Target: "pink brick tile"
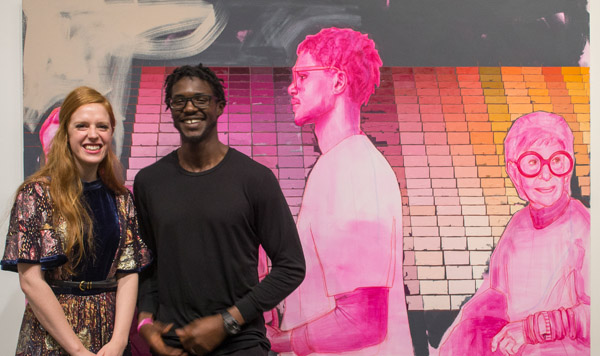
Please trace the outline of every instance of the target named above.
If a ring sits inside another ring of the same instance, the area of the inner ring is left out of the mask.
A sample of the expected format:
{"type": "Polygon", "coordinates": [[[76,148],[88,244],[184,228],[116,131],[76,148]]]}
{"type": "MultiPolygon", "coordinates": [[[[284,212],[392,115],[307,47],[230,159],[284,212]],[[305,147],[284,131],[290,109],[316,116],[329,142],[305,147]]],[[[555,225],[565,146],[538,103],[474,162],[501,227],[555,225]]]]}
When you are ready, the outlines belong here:
{"type": "Polygon", "coordinates": [[[401,144],[406,145],[416,145],[423,144],[424,136],[425,135],[421,132],[400,132],[400,140],[401,144]]]}
{"type": "Polygon", "coordinates": [[[471,251],[470,254],[470,264],[474,266],[479,265],[486,265],[488,264],[491,253],[491,251],[471,251]]]}
{"type": "Polygon", "coordinates": [[[452,280],[465,280],[472,279],[472,267],[470,266],[447,266],[445,267],[447,279],[452,280]]]}
{"type": "Polygon", "coordinates": [[[441,238],[442,244],[442,250],[446,251],[449,250],[466,250],[467,245],[466,238],[461,236],[462,237],[443,237],[441,238]]]}
{"type": "Polygon", "coordinates": [[[444,263],[446,266],[451,265],[469,265],[469,251],[444,251],[444,263]]]}
{"type": "Polygon", "coordinates": [[[288,168],[303,167],[303,157],[299,156],[284,156],[279,158],[279,167],[282,168],[288,168]]]}
{"type": "Polygon", "coordinates": [[[455,188],[435,188],[434,191],[434,196],[439,197],[454,197],[458,196],[458,190],[455,188]]]}
{"type": "Polygon", "coordinates": [[[477,197],[461,196],[460,200],[460,204],[465,205],[485,205],[485,201],[483,197],[477,197]]]}
{"type": "Polygon", "coordinates": [[[248,145],[231,145],[231,147],[250,157],[251,157],[252,150],[252,146],[248,145]]]}
{"type": "Polygon", "coordinates": [[[416,226],[412,226],[413,237],[435,236],[439,236],[439,232],[437,227],[428,227],[416,226]]]}
{"type": "Polygon", "coordinates": [[[420,295],[443,295],[448,294],[448,281],[442,280],[420,280],[420,295]]]}
{"type": "Polygon", "coordinates": [[[446,123],[444,122],[424,122],[423,125],[423,131],[428,132],[437,132],[435,131],[441,132],[445,132],[446,130],[446,123]]]}
{"type": "MultiPolygon", "coordinates": [[[[171,133],[175,133],[179,132],[177,130],[171,122],[167,123],[160,123],[159,126],[159,132],[164,133],[162,132],[171,133]]],[[[217,125],[218,131],[223,131],[221,122],[218,122],[217,125]]],[[[227,123],[225,123],[225,128],[227,125],[227,123]]]]}
{"type": "Polygon", "coordinates": [[[248,146],[252,144],[252,135],[249,133],[229,133],[229,144],[232,145],[241,145],[248,146]]]}
{"type": "Polygon", "coordinates": [[[426,145],[446,145],[447,143],[447,137],[445,132],[425,132],[424,136],[424,140],[426,145]]]}
{"type": "Polygon", "coordinates": [[[129,167],[132,169],[141,169],[157,161],[155,157],[146,157],[142,158],[138,157],[131,157],[133,158],[129,158],[129,167]]]}
{"type": "MultiPolygon", "coordinates": [[[[421,121],[421,117],[420,114],[416,113],[399,113],[396,115],[388,115],[391,117],[396,119],[400,122],[416,122],[421,121]]],[[[373,115],[375,114],[370,114],[373,115]]]]}
{"type": "Polygon", "coordinates": [[[280,156],[286,156],[303,155],[303,147],[300,145],[281,145],[277,146],[277,154],[280,156]]]}
{"type": "Polygon", "coordinates": [[[280,181],[280,185],[282,189],[297,189],[301,190],[304,189],[305,185],[305,181],[300,179],[281,179],[280,181]]]}
{"type": "Polygon", "coordinates": [[[178,133],[159,133],[158,136],[158,145],[179,145],[180,143],[180,134],[178,133]]]}
{"type": "Polygon", "coordinates": [[[475,156],[452,156],[453,166],[457,167],[470,166],[475,166],[475,156]]]}
{"type": "Polygon", "coordinates": [[[426,148],[427,155],[431,157],[432,156],[448,156],[450,151],[449,146],[445,145],[427,145],[426,148]]]}
{"type": "Polygon", "coordinates": [[[161,106],[159,105],[137,105],[136,108],[136,113],[141,114],[160,114],[161,112],[161,106]]]}
{"type": "Polygon", "coordinates": [[[135,177],[139,171],[140,170],[134,169],[128,169],[127,172],[126,178],[127,180],[132,182],[134,181],[135,177]]]}
{"type": "Polygon", "coordinates": [[[469,299],[473,295],[451,295],[450,298],[450,309],[453,310],[460,310],[465,301],[469,299]]]}
{"type": "Polygon", "coordinates": [[[410,190],[431,188],[431,181],[430,179],[418,178],[407,178],[406,181],[407,188],[410,190]]]}
{"type": "MultiPolygon", "coordinates": [[[[431,181],[432,188],[443,188],[441,189],[436,189],[436,191],[442,191],[450,190],[445,188],[456,188],[456,180],[451,178],[446,178],[436,179],[432,178],[431,181]]],[[[438,196],[437,193],[436,196],[438,196]]]]}
{"type": "Polygon", "coordinates": [[[402,132],[406,132],[415,131],[419,132],[423,131],[423,126],[421,122],[400,122],[399,125],[399,131],[402,132]]]}
{"type": "Polygon", "coordinates": [[[456,205],[458,206],[437,206],[436,209],[436,213],[438,216],[441,215],[460,215],[461,213],[461,206],[456,205]]]}
{"type": "Polygon", "coordinates": [[[463,155],[468,156],[472,156],[473,154],[473,146],[469,145],[465,145],[455,144],[450,146],[450,151],[453,156],[459,156],[463,155]]]}
{"type": "Polygon", "coordinates": [[[415,261],[416,266],[430,266],[443,265],[443,255],[441,251],[414,251],[415,261]]]}
{"type": "Polygon", "coordinates": [[[131,149],[131,157],[156,157],[157,149],[156,151],[156,146],[132,146],[131,149]]]}
{"type": "Polygon", "coordinates": [[[450,297],[446,295],[427,295],[422,297],[423,301],[423,306],[424,310],[450,310],[450,297]]]}
{"type": "Polygon", "coordinates": [[[459,197],[435,197],[435,201],[436,205],[458,205],[460,200],[459,201],[459,197]]]}
{"type": "Polygon", "coordinates": [[[253,133],[252,136],[252,141],[254,145],[276,145],[277,143],[277,134],[275,133],[253,133]]]}
{"type": "Polygon", "coordinates": [[[282,179],[304,179],[305,177],[304,169],[298,168],[281,168],[279,171],[279,178],[282,179]]]}
{"type": "Polygon", "coordinates": [[[413,216],[409,219],[411,219],[411,226],[415,227],[416,226],[437,226],[437,220],[436,216],[413,216]]]}
{"type": "Polygon", "coordinates": [[[430,167],[430,174],[431,178],[454,178],[454,171],[453,167],[430,167]]]}
{"type": "Polygon", "coordinates": [[[448,290],[449,294],[471,294],[475,293],[475,281],[471,279],[466,280],[452,280],[448,281],[448,290]]]}
{"type": "Polygon", "coordinates": [[[443,237],[464,237],[465,235],[465,227],[455,226],[453,227],[440,227],[440,236],[443,237]]]}
{"type": "Polygon", "coordinates": [[[135,122],[138,123],[158,123],[160,120],[160,116],[157,114],[142,114],[136,113],[135,116],[135,122]]]}
{"type": "Polygon", "coordinates": [[[458,227],[463,226],[463,217],[459,215],[457,216],[438,216],[438,223],[441,228],[443,226],[448,227],[458,227]]]}
{"type": "Polygon", "coordinates": [[[482,216],[486,215],[486,206],[474,205],[464,205],[466,206],[462,206],[462,214],[465,215],[473,215],[482,216]]]}
{"type": "Polygon", "coordinates": [[[152,134],[144,133],[133,133],[132,136],[132,145],[139,145],[156,146],[157,144],[157,139],[158,135],[153,133],[152,134]]]}
{"type": "Polygon", "coordinates": [[[156,146],[157,153],[157,157],[163,157],[170,153],[176,149],[177,149],[178,145],[176,146],[156,146]]]}
{"type": "Polygon", "coordinates": [[[457,184],[458,188],[479,188],[481,187],[481,183],[480,178],[458,178],[457,180],[457,184]]]}
{"type": "Polygon", "coordinates": [[[465,224],[466,227],[487,226],[489,226],[489,220],[487,216],[482,216],[476,215],[478,216],[464,216],[465,224]]]}
{"type": "Polygon", "coordinates": [[[423,299],[420,295],[416,295],[412,296],[411,295],[407,295],[406,297],[406,301],[408,310],[424,310],[423,299]]]}
{"type": "Polygon", "coordinates": [[[476,178],[478,175],[477,167],[472,166],[456,166],[458,167],[454,167],[454,175],[458,178],[476,178]]]}
{"type": "MultiPolygon", "coordinates": [[[[427,197],[432,199],[431,201],[433,201],[432,195],[433,190],[428,188],[419,189],[417,188],[409,188],[407,192],[406,196],[413,197],[427,197]]],[[[420,204],[418,205],[422,205],[424,204],[420,204]]]]}
{"type": "Polygon", "coordinates": [[[428,156],[426,161],[428,162],[430,166],[452,166],[452,157],[447,155],[441,156],[435,156],[432,155],[428,156]]]}
{"type": "Polygon", "coordinates": [[[445,279],[445,270],[443,266],[417,266],[416,269],[417,275],[419,280],[441,280],[445,279]]]}
{"type": "Polygon", "coordinates": [[[476,236],[472,236],[474,237],[468,237],[467,241],[468,243],[468,249],[471,250],[484,250],[488,251],[492,250],[493,246],[493,237],[488,237],[486,236],[482,237],[476,236]]]}
{"type": "Polygon", "coordinates": [[[488,227],[481,226],[477,227],[465,227],[465,232],[466,236],[492,236],[491,229],[491,227],[488,227]]]}
{"type": "Polygon", "coordinates": [[[162,82],[148,81],[144,81],[146,82],[140,82],[139,84],[139,88],[142,89],[161,89],[162,87],[162,82]]]}
{"type": "Polygon", "coordinates": [[[433,197],[429,196],[409,196],[409,205],[413,206],[414,205],[433,205],[434,201],[433,197]]]}
{"type": "Polygon", "coordinates": [[[134,132],[139,133],[157,133],[158,131],[158,124],[149,124],[135,123],[134,126],[134,132]]]}
{"type": "Polygon", "coordinates": [[[389,155],[385,157],[390,165],[393,167],[404,167],[404,157],[399,155],[389,155]]]}
{"type": "Polygon", "coordinates": [[[405,175],[407,179],[410,178],[429,178],[429,168],[427,167],[405,167],[405,175]]]}
{"type": "Polygon", "coordinates": [[[278,143],[281,145],[296,145],[301,143],[302,141],[301,134],[299,133],[278,133],[277,135],[278,143]]]}
{"type": "Polygon", "coordinates": [[[252,131],[252,124],[250,123],[229,123],[228,128],[229,133],[236,132],[241,132],[248,133],[252,131]]]}
{"type": "Polygon", "coordinates": [[[414,237],[413,241],[414,245],[414,250],[417,251],[439,251],[440,249],[440,238],[438,237],[414,237]]]}

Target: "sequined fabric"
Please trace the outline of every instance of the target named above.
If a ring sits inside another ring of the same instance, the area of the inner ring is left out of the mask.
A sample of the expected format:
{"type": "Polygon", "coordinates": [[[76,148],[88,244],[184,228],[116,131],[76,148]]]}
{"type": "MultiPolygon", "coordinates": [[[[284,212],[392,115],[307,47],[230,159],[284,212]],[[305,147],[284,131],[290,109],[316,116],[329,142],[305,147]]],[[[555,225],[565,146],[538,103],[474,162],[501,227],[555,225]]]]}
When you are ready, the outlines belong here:
{"type": "MultiPolygon", "coordinates": [[[[36,182],[25,185],[18,193],[12,209],[4,256],[1,262],[2,269],[17,272],[17,263],[39,263],[46,272],[46,279],[72,280],[72,276],[68,275],[61,266],[67,261],[64,250],[65,222],[60,217],[57,229],[53,227],[53,211],[48,185],[42,182],[36,182]]],[[[111,339],[114,324],[116,292],[106,292],[101,294],[88,295],[58,294],[57,299],[62,306],[68,321],[85,346],[92,352],[96,352],[111,339]]],[[[124,273],[138,272],[151,262],[150,252],[139,236],[137,220],[132,195],[128,194],[116,196],[116,202],[120,231],[119,245],[106,279],[114,277],[117,272],[124,273]]],[[[28,305],[24,315],[19,337],[16,355],[21,356],[48,355],[67,355],[64,351],[39,323],[28,305]]]]}

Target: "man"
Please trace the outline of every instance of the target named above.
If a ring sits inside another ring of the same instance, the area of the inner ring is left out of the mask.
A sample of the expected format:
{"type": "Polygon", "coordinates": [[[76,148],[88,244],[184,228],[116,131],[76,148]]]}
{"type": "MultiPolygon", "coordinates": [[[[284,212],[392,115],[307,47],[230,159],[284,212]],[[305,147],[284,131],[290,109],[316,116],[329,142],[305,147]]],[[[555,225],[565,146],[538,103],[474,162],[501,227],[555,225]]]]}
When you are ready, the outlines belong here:
{"type": "Polygon", "coordinates": [[[402,272],[402,205],[397,179],[389,164],[360,128],[360,112],[379,83],[379,68],[382,63],[374,44],[366,35],[349,29],[329,28],[305,39],[297,49],[298,58],[293,70],[293,82],[288,88],[297,125],[313,124],[321,154],[308,179],[297,224],[307,263],[306,281],[286,300],[285,312],[280,329],[269,326],[268,333],[274,351],[299,355],[317,354],[354,355],[413,355],[413,349],[408,324],[402,272]]]}
{"type": "Polygon", "coordinates": [[[270,170],[217,140],[217,121],[226,104],[221,80],[208,68],[199,65],[179,67],[167,78],[165,84],[165,102],[172,115],[174,125],[181,135],[181,146],[154,164],[140,171],[135,180],[134,187],[142,235],[156,254],[156,265],[142,277],[140,286],[138,330],[156,355],[267,355],[269,347],[262,312],[273,308],[301,283],[304,276],[304,260],[296,229],[288,206],[275,177],[270,170]],[[257,271],[260,244],[272,261],[272,271],[259,283],[257,271]]]}

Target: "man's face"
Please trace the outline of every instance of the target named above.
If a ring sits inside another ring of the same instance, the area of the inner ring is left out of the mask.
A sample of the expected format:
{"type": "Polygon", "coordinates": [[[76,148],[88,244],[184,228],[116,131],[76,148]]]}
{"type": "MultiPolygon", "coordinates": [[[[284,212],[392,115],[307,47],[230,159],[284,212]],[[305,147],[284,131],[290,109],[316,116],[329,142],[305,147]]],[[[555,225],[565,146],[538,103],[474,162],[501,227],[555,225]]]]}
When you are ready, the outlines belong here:
{"type": "Polygon", "coordinates": [[[310,54],[306,52],[302,52],[298,57],[295,65],[292,69],[293,73],[293,78],[292,82],[288,88],[288,92],[291,96],[291,102],[295,118],[296,125],[301,126],[310,123],[314,123],[330,112],[331,112],[334,106],[334,100],[332,91],[333,87],[333,78],[335,74],[335,69],[327,69],[310,54]]]}
{"type": "Polygon", "coordinates": [[[224,103],[216,101],[210,85],[203,80],[196,77],[185,77],[176,82],[172,88],[172,103],[184,99],[189,99],[208,95],[212,97],[205,106],[200,105],[200,107],[195,106],[192,100],[183,100],[185,106],[176,109],[172,107],[171,110],[174,126],[180,133],[182,142],[198,143],[204,141],[209,138],[217,139],[217,131],[216,127],[218,117],[223,113],[224,103]]]}
{"type": "MultiPolygon", "coordinates": [[[[552,173],[548,164],[543,164],[538,174],[532,177],[527,177],[520,173],[517,167],[517,163],[511,162],[511,166],[509,172],[515,186],[517,186],[535,208],[539,208],[552,206],[562,195],[565,190],[568,183],[568,178],[570,173],[562,176],[558,176],[552,173]]],[[[534,144],[526,151],[532,151],[538,153],[544,160],[548,160],[555,152],[564,150],[559,143],[551,143],[549,144],[534,144]]],[[[526,161],[527,162],[521,162],[521,166],[534,163],[526,161]]],[[[549,164],[555,165],[558,163],[550,161],[549,164]]]]}

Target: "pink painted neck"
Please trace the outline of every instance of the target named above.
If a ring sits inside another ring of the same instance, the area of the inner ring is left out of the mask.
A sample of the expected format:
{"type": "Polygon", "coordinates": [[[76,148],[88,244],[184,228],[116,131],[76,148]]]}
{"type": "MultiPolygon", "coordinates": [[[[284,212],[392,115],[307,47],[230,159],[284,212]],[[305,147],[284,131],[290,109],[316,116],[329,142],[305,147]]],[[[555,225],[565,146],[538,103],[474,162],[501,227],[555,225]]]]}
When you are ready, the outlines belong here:
{"type": "Polygon", "coordinates": [[[542,229],[548,226],[558,219],[562,215],[566,209],[569,203],[570,199],[569,195],[565,192],[554,204],[548,207],[537,209],[529,205],[529,209],[530,215],[532,219],[533,224],[536,229],[542,229]]]}

